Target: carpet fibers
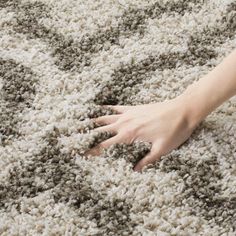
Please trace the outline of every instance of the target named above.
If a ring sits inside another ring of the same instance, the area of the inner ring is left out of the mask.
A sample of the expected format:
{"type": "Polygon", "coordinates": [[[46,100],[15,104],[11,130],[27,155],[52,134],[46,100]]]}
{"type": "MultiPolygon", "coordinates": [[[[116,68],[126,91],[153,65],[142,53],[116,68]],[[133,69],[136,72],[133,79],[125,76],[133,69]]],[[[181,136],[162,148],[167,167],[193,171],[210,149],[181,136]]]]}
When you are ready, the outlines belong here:
{"type": "Polygon", "coordinates": [[[148,153],[151,143],[137,142],[130,144],[116,144],[103,151],[100,156],[86,158],[84,153],[95,145],[109,137],[110,133],[97,133],[93,131],[95,125],[90,118],[115,113],[110,109],[102,107],[106,104],[115,105],[134,105],[158,102],[173,98],[183,92],[189,85],[214,68],[236,46],[236,1],[228,0],[146,0],[68,0],[0,0],[0,235],[78,235],[82,236],[97,235],[155,235],[159,236],[236,235],[236,99],[232,98],[219,107],[204,120],[185,143],[140,173],[132,171],[134,164],[148,153]]]}

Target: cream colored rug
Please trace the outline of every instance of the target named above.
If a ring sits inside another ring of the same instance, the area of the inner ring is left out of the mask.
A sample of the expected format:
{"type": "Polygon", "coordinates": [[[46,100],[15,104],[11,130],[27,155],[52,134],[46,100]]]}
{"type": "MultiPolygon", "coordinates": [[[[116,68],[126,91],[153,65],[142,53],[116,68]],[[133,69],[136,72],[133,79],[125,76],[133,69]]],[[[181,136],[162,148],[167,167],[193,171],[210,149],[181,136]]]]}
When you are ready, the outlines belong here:
{"type": "Polygon", "coordinates": [[[0,235],[80,235],[116,235],[199,236],[236,235],[236,99],[233,98],[221,106],[203,121],[186,143],[140,173],[132,171],[134,164],[150,150],[150,145],[142,142],[129,145],[115,145],[104,151],[101,156],[86,159],[83,153],[100,141],[107,138],[106,134],[94,134],[91,118],[107,114],[113,114],[111,110],[101,108],[105,104],[118,104],[129,105],[144,104],[173,98],[184,91],[187,86],[207,73],[236,47],[236,1],[230,0],[174,0],[145,1],[138,0],[0,0],[0,235]]]}

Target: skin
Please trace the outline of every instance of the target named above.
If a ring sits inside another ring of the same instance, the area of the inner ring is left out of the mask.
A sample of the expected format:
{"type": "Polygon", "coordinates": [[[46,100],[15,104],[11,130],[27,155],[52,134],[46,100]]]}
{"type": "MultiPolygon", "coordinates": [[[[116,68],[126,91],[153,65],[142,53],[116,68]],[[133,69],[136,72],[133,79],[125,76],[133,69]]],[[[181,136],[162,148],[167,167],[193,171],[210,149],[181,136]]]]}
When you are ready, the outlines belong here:
{"type": "Polygon", "coordinates": [[[113,144],[118,143],[125,143],[130,144],[136,141],[147,141],[152,143],[152,147],[149,153],[134,166],[135,171],[141,172],[144,167],[157,161],[164,155],[168,154],[174,149],[178,147],[186,141],[200,122],[208,115],[224,102],[236,94],[236,50],[234,50],[218,65],[210,72],[192,84],[180,95],[173,99],[167,101],[141,105],[131,106],[106,106],[111,108],[119,114],[101,116],[92,120],[101,126],[95,129],[95,131],[108,131],[114,133],[114,136],[100,143],[95,147],[89,150],[85,155],[100,155],[103,148],[107,148],[113,144]]]}

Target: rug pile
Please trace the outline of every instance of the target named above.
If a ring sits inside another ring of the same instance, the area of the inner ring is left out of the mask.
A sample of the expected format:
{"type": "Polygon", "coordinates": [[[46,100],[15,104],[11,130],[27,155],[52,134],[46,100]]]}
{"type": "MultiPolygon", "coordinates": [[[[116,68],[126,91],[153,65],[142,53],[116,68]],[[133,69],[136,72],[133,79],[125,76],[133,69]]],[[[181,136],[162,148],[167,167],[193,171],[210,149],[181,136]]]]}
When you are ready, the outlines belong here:
{"type": "Polygon", "coordinates": [[[165,236],[172,235],[185,236],[236,235],[236,99],[232,98],[208,116],[197,128],[189,140],[156,163],[147,167],[142,173],[134,172],[132,166],[150,150],[150,143],[136,142],[131,145],[121,144],[110,147],[98,157],[85,158],[84,153],[98,143],[107,138],[107,134],[93,132],[95,125],[90,118],[113,113],[111,109],[104,109],[102,105],[133,105],[159,102],[176,97],[192,83],[207,73],[236,47],[236,0],[146,0],[86,0],[0,0],[0,235],[78,235],[82,236],[97,235],[151,235],[165,236]]]}

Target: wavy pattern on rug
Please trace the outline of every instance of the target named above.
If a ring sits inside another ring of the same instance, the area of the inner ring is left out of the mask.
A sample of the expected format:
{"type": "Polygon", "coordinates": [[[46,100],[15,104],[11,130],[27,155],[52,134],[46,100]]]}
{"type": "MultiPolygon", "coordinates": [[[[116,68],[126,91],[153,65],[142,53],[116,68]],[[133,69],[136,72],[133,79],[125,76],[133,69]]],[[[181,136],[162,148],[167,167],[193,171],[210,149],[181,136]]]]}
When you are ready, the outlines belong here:
{"type": "Polygon", "coordinates": [[[96,125],[90,119],[107,114],[113,114],[113,110],[102,108],[103,104],[128,104],[135,105],[163,101],[177,96],[189,85],[207,73],[235,48],[236,38],[236,2],[232,0],[219,1],[207,0],[161,0],[157,1],[125,0],[114,1],[108,0],[90,1],[60,0],[0,0],[0,7],[0,235],[7,235],[189,235],[236,235],[235,223],[236,219],[236,99],[232,98],[209,115],[197,128],[189,140],[154,164],[149,166],[141,173],[134,172],[132,168],[136,162],[146,155],[151,147],[150,143],[136,142],[131,145],[123,144],[116,144],[106,150],[98,157],[85,158],[84,154],[87,150],[103,140],[107,139],[112,134],[92,132],[96,125]]]}

